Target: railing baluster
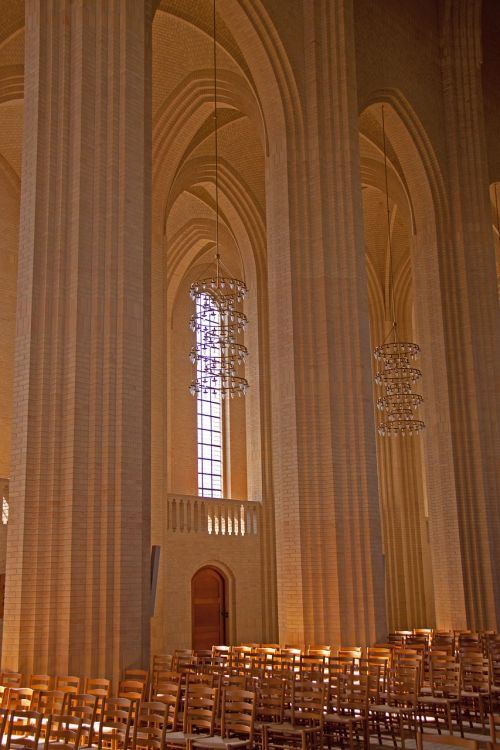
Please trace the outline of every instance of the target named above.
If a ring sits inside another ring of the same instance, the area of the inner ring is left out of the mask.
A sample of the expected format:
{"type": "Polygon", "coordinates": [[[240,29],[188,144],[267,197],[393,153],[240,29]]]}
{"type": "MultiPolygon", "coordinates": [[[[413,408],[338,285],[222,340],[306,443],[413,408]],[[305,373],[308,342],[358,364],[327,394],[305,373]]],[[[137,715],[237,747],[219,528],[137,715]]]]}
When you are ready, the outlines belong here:
{"type": "Polygon", "coordinates": [[[169,533],[188,533],[234,537],[242,537],[260,534],[260,503],[256,502],[206,498],[196,496],[168,495],[166,503],[166,528],[169,533]]]}

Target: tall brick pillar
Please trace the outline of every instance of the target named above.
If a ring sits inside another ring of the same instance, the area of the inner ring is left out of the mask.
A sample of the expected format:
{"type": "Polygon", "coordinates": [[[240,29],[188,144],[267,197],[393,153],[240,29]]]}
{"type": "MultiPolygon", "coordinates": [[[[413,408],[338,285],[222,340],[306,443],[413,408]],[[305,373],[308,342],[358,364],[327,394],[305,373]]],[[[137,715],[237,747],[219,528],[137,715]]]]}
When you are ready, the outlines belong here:
{"type": "MultiPolygon", "coordinates": [[[[497,288],[490,209],[481,84],[481,48],[480,39],[481,3],[477,0],[441,0],[444,99],[447,130],[452,239],[441,260],[443,277],[441,286],[444,296],[444,319],[449,378],[450,406],[466,616],[467,625],[473,629],[496,628],[500,626],[500,428],[500,348],[497,288]]],[[[438,627],[440,618],[437,601],[438,627]]]]}
{"type": "Polygon", "coordinates": [[[9,522],[6,595],[2,664],[25,673],[39,672],[117,677],[124,665],[146,666],[149,648],[150,460],[150,389],[151,13],[150,0],[26,0],[25,121],[23,156],[12,454],[11,513],[9,522]]]}
{"type": "Polygon", "coordinates": [[[280,640],[292,643],[368,643],[385,636],[385,601],[372,394],[367,282],[364,257],[352,13],[352,0],[303,0],[305,120],[296,129],[303,129],[304,159],[299,159],[290,182],[290,255],[270,271],[271,350],[276,359],[271,368],[276,381],[273,390],[273,458],[276,513],[277,573],[280,640]],[[272,289],[279,279],[279,297],[272,289]]]}

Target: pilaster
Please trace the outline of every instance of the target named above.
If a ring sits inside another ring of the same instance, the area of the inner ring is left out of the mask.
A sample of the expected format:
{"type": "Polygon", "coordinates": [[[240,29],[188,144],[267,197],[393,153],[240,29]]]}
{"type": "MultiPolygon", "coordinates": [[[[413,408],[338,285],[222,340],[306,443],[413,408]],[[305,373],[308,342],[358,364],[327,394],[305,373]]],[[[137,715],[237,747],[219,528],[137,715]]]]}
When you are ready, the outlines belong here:
{"type": "Polygon", "coordinates": [[[480,33],[481,2],[466,0],[442,0],[441,7],[442,63],[444,100],[447,131],[450,197],[453,235],[450,250],[442,260],[445,332],[448,364],[452,431],[467,625],[474,629],[497,628],[500,622],[500,515],[498,511],[500,492],[500,411],[500,346],[497,289],[488,190],[488,178],[481,85],[481,56],[480,33]]]}
{"type": "Polygon", "coordinates": [[[117,677],[124,666],[147,666],[149,655],[150,459],[150,303],[151,3],[128,0],[26,0],[25,106],[12,453],[11,511],[8,540],[6,604],[2,664],[27,674],[39,672],[117,677]]]}
{"type": "MultiPolygon", "coordinates": [[[[304,0],[304,162],[291,171],[289,208],[292,231],[289,266],[282,265],[280,313],[275,313],[276,300],[270,300],[272,322],[283,327],[279,342],[271,349],[282,351],[281,368],[289,368],[288,377],[280,375],[283,392],[273,394],[273,409],[287,410],[286,430],[274,444],[275,488],[280,640],[303,643],[370,643],[385,635],[385,600],[372,399],[368,299],[363,246],[352,7],[351,0],[304,0]],[[289,320],[284,317],[289,293],[291,298],[289,320]],[[290,290],[282,281],[287,271],[290,275],[290,290]]],[[[279,413],[273,424],[285,424],[285,416],[279,413]]]]}

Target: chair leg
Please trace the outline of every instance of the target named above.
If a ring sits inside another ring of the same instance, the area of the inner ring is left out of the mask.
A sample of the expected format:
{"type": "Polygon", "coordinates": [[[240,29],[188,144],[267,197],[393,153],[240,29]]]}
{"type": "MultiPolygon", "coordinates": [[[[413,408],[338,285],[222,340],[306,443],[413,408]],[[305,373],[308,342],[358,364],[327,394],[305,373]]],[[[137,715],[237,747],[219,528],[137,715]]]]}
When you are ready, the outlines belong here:
{"type": "Polygon", "coordinates": [[[404,727],[404,719],[402,714],[400,714],[399,717],[399,725],[401,740],[401,750],[405,750],[405,746],[404,727]]]}

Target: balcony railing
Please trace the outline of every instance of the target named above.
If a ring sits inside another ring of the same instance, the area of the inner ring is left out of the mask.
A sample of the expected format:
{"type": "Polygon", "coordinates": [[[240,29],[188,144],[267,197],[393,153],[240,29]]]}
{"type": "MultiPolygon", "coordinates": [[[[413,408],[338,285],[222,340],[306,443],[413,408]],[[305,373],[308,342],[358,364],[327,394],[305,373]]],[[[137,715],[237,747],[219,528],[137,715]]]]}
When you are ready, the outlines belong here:
{"type": "Polygon", "coordinates": [[[238,501],[234,500],[205,498],[195,496],[169,495],[167,499],[166,526],[168,531],[178,533],[205,534],[212,535],[241,537],[259,535],[260,519],[260,503],[251,501],[238,501]]]}

